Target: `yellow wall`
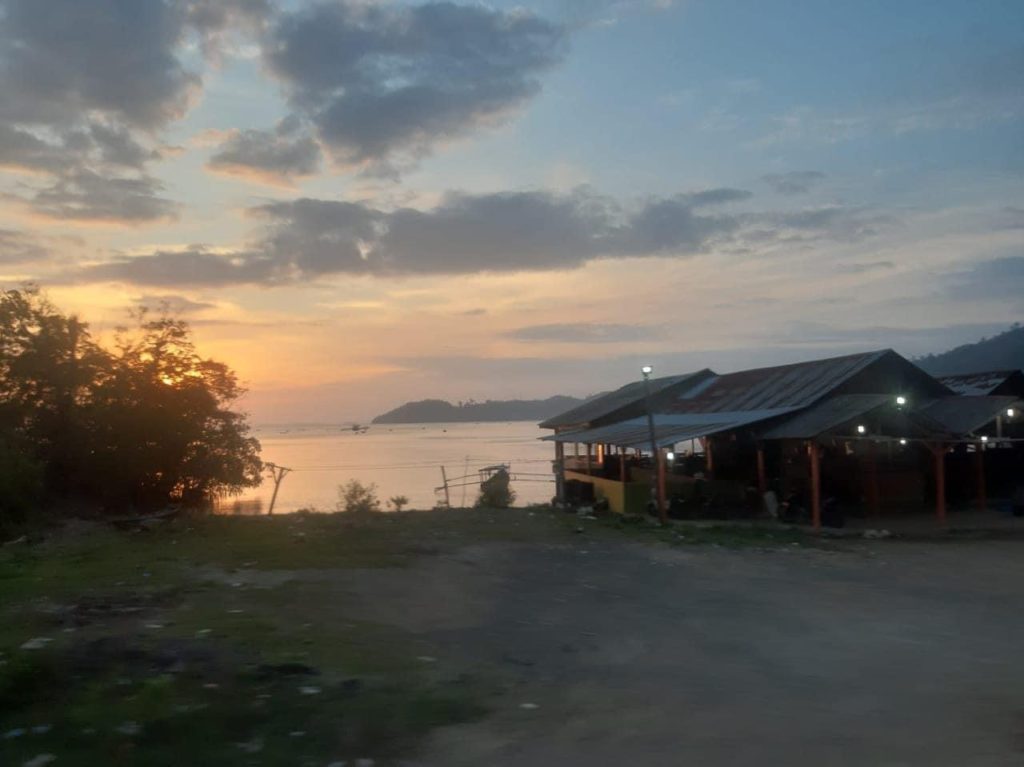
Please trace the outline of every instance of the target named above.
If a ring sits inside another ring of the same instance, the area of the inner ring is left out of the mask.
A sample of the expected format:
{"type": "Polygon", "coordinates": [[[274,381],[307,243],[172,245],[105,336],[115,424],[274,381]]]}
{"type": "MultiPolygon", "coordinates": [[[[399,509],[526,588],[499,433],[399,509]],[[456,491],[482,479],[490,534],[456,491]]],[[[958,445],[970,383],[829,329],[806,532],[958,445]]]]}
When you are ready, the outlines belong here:
{"type": "Polygon", "coordinates": [[[604,499],[608,501],[609,507],[612,511],[622,514],[643,514],[650,495],[650,484],[634,482],[625,483],[572,471],[566,470],[564,476],[566,480],[577,480],[590,483],[594,486],[595,498],[599,500],[604,499]]]}

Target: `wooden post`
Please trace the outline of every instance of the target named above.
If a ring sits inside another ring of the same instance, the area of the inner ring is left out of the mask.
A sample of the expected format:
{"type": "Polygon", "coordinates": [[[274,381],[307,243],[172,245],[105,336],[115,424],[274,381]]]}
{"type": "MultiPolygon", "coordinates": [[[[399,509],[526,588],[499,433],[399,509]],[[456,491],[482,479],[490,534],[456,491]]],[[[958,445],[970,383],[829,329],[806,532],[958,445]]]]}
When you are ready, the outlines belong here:
{"type": "Polygon", "coordinates": [[[666,465],[665,450],[659,448],[657,455],[657,496],[658,514],[661,525],[667,525],[666,492],[666,465]]]}
{"type": "Polygon", "coordinates": [[[818,444],[810,440],[807,445],[810,462],[811,486],[811,499],[812,525],[815,530],[820,530],[821,526],[821,498],[820,475],[820,456],[818,444]]]}
{"type": "Polygon", "coordinates": [[[564,444],[560,442],[555,442],[555,463],[554,468],[556,487],[556,498],[561,502],[565,502],[564,483],[564,444]]]}
{"type": "Polygon", "coordinates": [[[756,448],[757,480],[759,493],[763,497],[767,490],[767,481],[765,465],[764,443],[758,442],[756,448]]]}
{"type": "Polygon", "coordinates": [[[933,450],[935,458],[936,486],[936,514],[939,524],[946,524],[946,503],[945,480],[945,463],[946,445],[940,442],[936,444],[933,450]]]}
{"type": "Polygon", "coordinates": [[[877,446],[874,440],[868,441],[868,493],[869,511],[873,517],[879,516],[879,493],[877,459],[877,446]]]}
{"type": "Polygon", "coordinates": [[[592,465],[591,456],[592,450],[592,446],[589,442],[586,445],[586,472],[589,476],[591,473],[592,465]]]}
{"type": "Polygon", "coordinates": [[[450,495],[448,482],[447,480],[445,467],[442,464],[441,470],[443,482],[443,486],[445,498],[445,504],[447,508],[451,508],[450,499],[450,495]]]}
{"type": "Polygon", "coordinates": [[[626,463],[626,455],[625,450],[620,449],[619,455],[620,471],[620,480],[623,484],[627,481],[627,477],[626,472],[627,472],[626,463]]]}
{"type": "Polygon", "coordinates": [[[272,515],[276,501],[280,485],[285,475],[291,472],[291,469],[277,465],[273,463],[266,463],[264,467],[270,470],[275,483],[273,492],[268,511],[268,515],[272,515]]]}
{"type": "Polygon", "coordinates": [[[979,511],[984,512],[987,508],[987,492],[984,462],[984,452],[985,446],[983,442],[976,445],[975,461],[976,469],[976,482],[977,498],[979,511]]]}
{"type": "Polygon", "coordinates": [[[709,480],[713,478],[714,467],[712,446],[712,442],[710,437],[703,438],[706,462],[706,475],[709,480]]]}

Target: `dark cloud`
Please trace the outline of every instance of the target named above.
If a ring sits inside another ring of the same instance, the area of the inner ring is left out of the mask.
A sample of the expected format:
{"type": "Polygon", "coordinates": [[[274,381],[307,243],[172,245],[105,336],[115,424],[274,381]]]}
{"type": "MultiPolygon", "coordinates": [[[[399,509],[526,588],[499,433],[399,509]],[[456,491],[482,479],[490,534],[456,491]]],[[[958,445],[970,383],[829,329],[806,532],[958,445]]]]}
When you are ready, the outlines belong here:
{"type": "Polygon", "coordinates": [[[46,0],[3,0],[0,24],[0,75],[4,96],[0,103],[0,119],[17,123],[63,125],[78,119],[92,109],[136,127],[156,128],[184,113],[192,90],[200,84],[198,76],[186,70],[174,54],[185,33],[184,15],[178,7],[162,0],[46,0]]]}
{"type": "Polygon", "coordinates": [[[195,301],[184,296],[173,294],[152,294],[141,296],[135,303],[140,307],[156,311],[166,311],[176,315],[194,314],[210,308],[215,308],[216,304],[205,302],[195,301]]]}
{"type": "Polygon", "coordinates": [[[609,343],[653,340],[662,337],[663,329],[655,327],[620,324],[586,323],[557,323],[522,327],[506,333],[507,337],[524,341],[544,341],[568,343],[609,343]]]}
{"type": "Polygon", "coordinates": [[[76,276],[79,281],[118,281],[150,286],[216,286],[236,284],[270,282],[275,275],[275,264],[251,254],[218,255],[202,247],[197,246],[183,251],[157,251],[151,254],[134,257],[120,257],[109,262],[89,267],[83,270],[76,276]]]}
{"type": "Polygon", "coordinates": [[[769,174],[762,177],[763,181],[779,194],[788,195],[798,195],[808,193],[811,188],[826,177],[824,173],[817,171],[797,171],[778,174],[769,174]]]}
{"type": "Polygon", "coordinates": [[[805,242],[822,239],[855,242],[877,235],[884,229],[898,225],[899,221],[893,216],[862,208],[850,208],[838,205],[827,206],[758,216],[756,220],[769,224],[770,228],[766,230],[768,240],[772,239],[805,242]]]}
{"type": "Polygon", "coordinates": [[[164,218],[174,210],[172,204],[158,195],[161,186],[147,173],[147,165],[162,156],[155,135],[172,121],[183,116],[200,88],[200,76],[185,66],[178,54],[192,34],[206,40],[239,19],[257,17],[267,6],[255,0],[0,0],[0,163],[0,167],[42,174],[45,179],[22,199],[38,214],[64,219],[114,219],[139,223],[164,218]]]}
{"type": "Polygon", "coordinates": [[[749,195],[741,190],[718,189],[666,198],[654,198],[633,209],[583,189],[563,196],[539,191],[477,195],[450,194],[435,208],[423,211],[406,207],[387,212],[359,203],[304,199],[266,204],[251,211],[264,225],[263,235],[242,252],[223,256],[200,248],[181,253],[165,252],[132,259],[122,259],[91,269],[79,276],[84,279],[119,279],[142,284],[223,284],[233,282],[273,283],[312,279],[331,274],[411,275],[416,274],[461,274],[574,268],[592,259],[647,256],[684,257],[706,252],[719,243],[729,241],[743,224],[742,213],[710,212],[706,208],[744,199],[749,195]],[[174,266],[179,258],[183,269],[174,266]]]}
{"type": "Polygon", "coordinates": [[[173,218],[178,206],[159,195],[163,185],[151,177],[111,177],[82,169],[62,174],[53,185],[37,192],[29,202],[35,213],[54,219],[89,221],[115,221],[133,223],[173,218]]]}
{"type": "Polygon", "coordinates": [[[8,265],[42,261],[50,255],[49,249],[43,246],[33,237],[22,232],[0,229],[0,264],[8,265]]]}
{"type": "Polygon", "coordinates": [[[270,70],[283,82],[292,107],[313,122],[339,164],[376,169],[407,163],[430,152],[440,142],[468,134],[481,125],[497,121],[536,94],[540,86],[537,78],[562,58],[566,35],[564,29],[523,11],[505,13],[480,6],[433,2],[407,8],[343,1],[316,5],[280,17],[272,26],[263,56],[270,70]]]}
{"type": "Polygon", "coordinates": [[[273,183],[289,183],[297,178],[314,174],[319,169],[321,158],[320,146],[293,121],[285,121],[272,132],[254,130],[234,131],[207,163],[207,168],[232,175],[239,175],[273,183]]]}

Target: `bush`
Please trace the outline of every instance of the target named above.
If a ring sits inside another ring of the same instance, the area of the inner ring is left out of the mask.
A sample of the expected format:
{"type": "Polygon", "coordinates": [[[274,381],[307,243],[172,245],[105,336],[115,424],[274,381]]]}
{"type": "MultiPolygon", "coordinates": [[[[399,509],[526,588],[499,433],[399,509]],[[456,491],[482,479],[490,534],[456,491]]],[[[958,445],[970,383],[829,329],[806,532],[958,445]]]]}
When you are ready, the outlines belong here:
{"type": "Polygon", "coordinates": [[[481,484],[481,491],[476,503],[476,507],[499,508],[508,508],[515,502],[516,494],[509,486],[510,478],[508,473],[503,469],[498,471],[481,484]]]}
{"type": "Polygon", "coordinates": [[[404,506],[409,505],[409,498],[403,495],[397,495],[399,496],[394,496],[389,499],[388,504],[390,506],[397,512],[401,512],[404,506]]]}
{"type": "Polygon", "coordinates": [[[44,467],[26,452],[18,449],[6,441],[0,439],[0,530],[10,524],[24,521],[42,500],[44,467]]]}
{"type": "Polygon", "coordinates": [[[380,501],[376,494],[377,488],[376,484],[365,485],[354,479],[338,488],[339,499],[337,505],[337,511],[361,513],[377,512],[381,510],[380,501]]]}

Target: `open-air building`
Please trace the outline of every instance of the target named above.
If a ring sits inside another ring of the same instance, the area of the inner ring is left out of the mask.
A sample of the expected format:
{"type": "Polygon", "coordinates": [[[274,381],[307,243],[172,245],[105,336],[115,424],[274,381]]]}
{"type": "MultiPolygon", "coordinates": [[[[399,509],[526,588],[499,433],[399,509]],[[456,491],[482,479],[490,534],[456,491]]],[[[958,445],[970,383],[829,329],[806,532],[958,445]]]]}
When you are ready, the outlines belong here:
{"type": "Polygon", "coordinates": [[[572,503],[605,502],[612,511],[630,514],[656,508],[661,515],[761,514],[767,498],[777,499],[788,511],[799,510],[816,526],[841,519],[844,513],[875,515],[929,507],[944,521],[948,502],[975,501],[984,508],[991,493],[1012,494],[1016,482],[1024,479],[1024,432],[1019,415],[1024,398],[1014,387],[1024,379],[1017,371],[983,375],[977,381],[992,388],[982,393],[936,379],[890,349],[720,375],[711,370],[632,383],[540,424],[554,433],[542,439],[555,442],[557,494],[572,503]]]}

